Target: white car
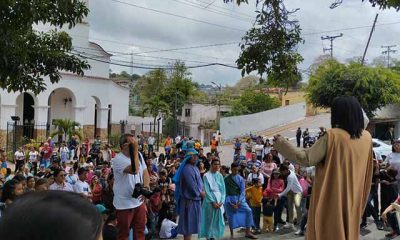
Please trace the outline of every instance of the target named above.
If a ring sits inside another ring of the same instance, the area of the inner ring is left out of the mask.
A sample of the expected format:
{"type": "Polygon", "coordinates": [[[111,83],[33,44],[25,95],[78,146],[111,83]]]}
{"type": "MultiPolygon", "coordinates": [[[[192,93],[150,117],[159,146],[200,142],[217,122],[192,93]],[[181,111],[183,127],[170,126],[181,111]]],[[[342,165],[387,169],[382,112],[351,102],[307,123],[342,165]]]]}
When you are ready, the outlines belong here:
{"type": "Polygon", "coordinates": [[[378,139],[373,138],[372,140],[373,144],[373,149],[377,155],[378,154],[384,160],[388,155],[388,154],[392,152],[392,146],[378,139]]]}

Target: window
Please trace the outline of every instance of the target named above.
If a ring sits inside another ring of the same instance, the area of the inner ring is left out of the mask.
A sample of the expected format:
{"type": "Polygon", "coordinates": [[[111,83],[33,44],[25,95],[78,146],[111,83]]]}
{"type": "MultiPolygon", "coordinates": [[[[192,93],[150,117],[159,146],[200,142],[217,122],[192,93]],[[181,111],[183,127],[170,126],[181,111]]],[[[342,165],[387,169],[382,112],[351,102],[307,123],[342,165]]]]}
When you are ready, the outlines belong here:
{"type": "Polygon", "coordinates": [[[190,117],[191,113],[191,109],[185,109],[185,117],[190,117]]]}
{"type": "Polygon", "coordinates": [[[177,112],[177,116],[182,116],[182,109],[178,109],[177,112]]]}

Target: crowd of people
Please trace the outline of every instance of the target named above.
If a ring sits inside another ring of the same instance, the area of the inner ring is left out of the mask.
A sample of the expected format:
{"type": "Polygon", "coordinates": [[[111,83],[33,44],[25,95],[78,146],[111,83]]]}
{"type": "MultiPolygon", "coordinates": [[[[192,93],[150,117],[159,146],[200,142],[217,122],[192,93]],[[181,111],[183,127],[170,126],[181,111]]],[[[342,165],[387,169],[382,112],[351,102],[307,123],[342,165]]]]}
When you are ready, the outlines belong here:
{"type": "MultiPolygon", "coordinates": [[[[164,153],[156,154],[154,150],[155,137],[134,136],[130,134],[122,135],[119,142],[120,150],[117,154],[98,138],[91,142],[87,140],[80,144],[75,137],[67,143],[56,144],[50,139],[37,149],[21,147],[15,154],[15,171],[7,167],[6,156],[2,153],[0,213],[0,234],[5,231],[3,226],[11,221],[10,213],[18,215],[15,205],[23,209],[24,201],[40,201],[59,198],[69,201],[85,201],[77,209],[88,203],[97,210],[96,216],[102,218],[100,228],[91,225],[93,238],[76,238],[77,239],[98,239],[100,233],[103,239],[174,239],[179,233],[189,240],[196,233],[200,239],[222,239],[226,224],[230,231],[230,237],[235,238],[235,229],[243,231],[246,238],[257,239],[257,234],[278,231],[282,228],[292,230],[298,235],[304,235],[308,225],[313,227],[309,234],[317,236],[327,234],[313,229],[324,220],[315,216],[315,205],[332,203],[336,204],[334,195],[343,194],[339,188],[333,189],[334,183],[321,190],[322,183],[315,180],[323,178],[327,181],[337,179],[336,173],[329,172],[330,165],[320,165],[321,160],[327,162],[326,144],[334,135],[346,138],[342,130],[334,129],[328,134],[324,131],[313,147],[306,150],[290,146],[284,138],[277,136],[273,141],[260,137],[234,140],[234,154],[231,160],[219,159],[220,143],[217,135],[210,140],[211,150],[205,153],[200,141],[187,137],[165,138],[164,153]],[[320,197],[328,196],[326,191],[334,192],[332,201],[327,198],[318,203],[320,197]],[[72,197],[50,193],[54,192],[74,192],[72,197]],[[325,171],[325,175],[316,175],[316,168],[325,171]],[[317,188],[318,197],[313,194],[312,188],[317,188]],[[309,209],[314,200],[314,209],[309,209]]],[[[364,211],[362,199],[358,199],[357,209],[364,212],[357,223],[357,229],[343,235],[358,235],[359,229],[365,227],[369,216],[373,217],[378,229],[383,230],[385,223],[394,230],[386,236],[392,238],[398,236],[400,232],[393,203],[400,203],[398,192],[400,185],[400,141],[394,141],[392,154],[383,159],[376,155],[373,161],[372,184],[359,183],[371,188],[365,199],[367,203],[364,211]]],[[[370,147],[368,136],[359,131],[355,134],[370,147]]],[[[365,168],[364,180],[369,182],[368,163],[365,168]]],[[[361,150],[367,160],[369,151],[361,150]]],[[[95,219],[94,212],[87,211],[95,219]]]]}

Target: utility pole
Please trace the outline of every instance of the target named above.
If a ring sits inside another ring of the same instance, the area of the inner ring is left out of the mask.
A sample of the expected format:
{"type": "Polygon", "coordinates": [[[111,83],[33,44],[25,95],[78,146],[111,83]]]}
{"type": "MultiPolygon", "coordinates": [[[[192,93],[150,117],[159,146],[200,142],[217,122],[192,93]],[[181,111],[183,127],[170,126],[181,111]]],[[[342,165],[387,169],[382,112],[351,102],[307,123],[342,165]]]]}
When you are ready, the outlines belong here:
{"type": "Polygon", "coordinates": [[[333,42],[335,39],[343,36],[343,33],[338,34],[340,35],[328,36],[329,35],[325,36],[321,36],[321,40],[330,40],[330,48],[323,48],[324,54],[325,52],[326,51],[330,51],[331,58],[333,58],[333,42]]]}
{"type": "Polygon", "coordinates": [[[378,14],[376,14],[373,25],[371,29],[367,44],[364,52],[363,57],[362,55],[361,65],[364,65],[365,61],[365,57],[367,52],[367,50],[369,46],[372,35],[375,29],[376,21],[377,23],[378,14]]]}
{"type": "Polygon", "coordinates": [[[395,47],[398,45],[388,45],[386,46],[381,46],[381,48],[385,48],[388,50],[383,51],[382,54],[387,54],[387,68],[391,67],[390,66],[390,53],[394,53],[398,51],[397,50],[393,50],[391,49],[395,47]]]}
{"type": "Polygon", "coordinates": [[[219,94],[217,95],[217,107],[218,105],[217,114],[217,118],[216,120],[218,128],[219,128],[219,124],[221,116],[220,111],[221,111],[220,107],[221,109],[221,103],[219,98],[218,97],[218,95],[220,95],[221,95],[222,91],[222,85],[220,84],[214,83],[216,82],[210,82],[214,85],[215,85],[219,92],[219,94]]]}

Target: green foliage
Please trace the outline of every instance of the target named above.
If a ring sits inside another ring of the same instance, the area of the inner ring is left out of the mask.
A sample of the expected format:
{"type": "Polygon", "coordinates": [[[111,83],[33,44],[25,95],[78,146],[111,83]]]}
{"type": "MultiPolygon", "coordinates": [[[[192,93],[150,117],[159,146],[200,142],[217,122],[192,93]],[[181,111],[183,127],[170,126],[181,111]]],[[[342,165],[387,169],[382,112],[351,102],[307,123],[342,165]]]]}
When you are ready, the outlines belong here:
{"type": "Polygon", "coordinates": [[[44,81],[44,77],[48,77],[51,83],[56,83],[61,79],[60,71],[63,70],[83,75],[85,69],[90,67],[86,62],[81,60],[70,53],[72,49],[72,44],[71,39],[66,32],[60,32],[55,30],[47,32],[39,32],[33,29],[33,25],[43,23],[60,28],[67,24],[70,29],[81,21],[88,14],[89,10],[82,1],[72,0],[57,0],[59,1],[47,0],[35,1],[29,0],[2,0],[0,3],[0,35],[2,39],[0,46],[0,87],[12,91],[25,91],[30,90],[37,94],[46,89],[46,85],[44,81]]]}
{"type": "MultiPolygon", "coordinates": [[[[291,15],[298,10],[288,11],[285,7],[283,0],[261,0],[256,3],[261,5],[261,10],[257,11],[256,21],[253,27],[247,31],[240,44],[241,52],[239,58],[236,62],[239,69],[242,69],[242,75],[249,74],[255,71],[261,76],[268,75],[268,80],[274,81],[274,85],[288,88],[294,85],[298,82],[300,73],[297,66],[303,59],[297,51],[297,47],[299,43],[304,42],[300,36],[301,29],[297,21],[291,19],[291,15]]],[[[244,1],[236,1],[239,3],[244,1]]]]}
{"type": "MultiPolygon", "coordinates": [[[[388,9],[393,8],[397,10],[395,11],[399,11],[400,9],[400,0],[368,0],[372,5],[373,7],[378,6],[379,6],[380,9],[388,9]]],[[[362,0],[363,2],[367,0],[362,0]]]]}
{"type": "Polygon", "coordinates": [[[249,89],[243,92],[239,99],[235,100],[233,104],[233,108],[231,113],[228,115],[232,116],[248,114],[256,113],[276,108],[280,106],[279,100],[275,98],[261,92],[257,92],[249,89]]]}
{"type": "MultiPolygon", "coordinates": [[[[393,8],[397,10],[398,12],[400,9],[400,0],[361,0],[362,2],[367,1],[369,1],[372,5],[373,7],[377,6],[381,9],[393,8]]],[[[248,3],[248,0],[223,0],[225,3],[230,2],[235,2],[239,5],[242,3],[248,3]]],[[[263,0],[257,0],[257,3],[261,1],[263,0]]]]}
{"type": "Polygon", "coordinates": [[[198,93],[197,85],[191,81],[191,73],[190,73],[183,62],[178,62],[174,63],[174,67],[170,73],[162,69],[153,70],[144,75],[137,83],[134,88],[134,92],[140,95],[140,102],[143,111],[144,104],[155,99],[166,103],[169,107],[169,112],[173,114],[176,101],[177,109],[179,109],[193,97],[199,96],[201,98],[205,98],[198,93]]]}
{"type": "Polygon", "coordinates": [[[120,134],[111,134],[108,138],[108,140],[109,144],[112,149],[119,149],[119,140],[121,136],[120,134]]]}
{"type": "Polygon", "coordinates": [[[369,117],[373,117],[376,110],[390,103],[399,103],[400,99],[400,75],[392,70],[380,67],[371,67],[363,66],[357,63],[351,63],[348,65],[342,64],[335,60],[330,60],[322,63],[310,76],[309,82],[306,88],[306,97],[308,101],[317,107],[329,108],[335,97],[340,96],[353,96],[357,98],[369,117]]]}
{"type": "Polygon", "coordinates": [[[54,132],[49,135],[52,137],[53,137],[57,135],[59,136],[63,136],[64,135],[69,139],[73,136],[78,136],[78,137],[81,141],[83,138],[83,134],[82,134],[80,126],[81,126],[80,123],[77,122],[69,119],[55,119],[53,123],[57,128],[57,131],[54,132]]]}

